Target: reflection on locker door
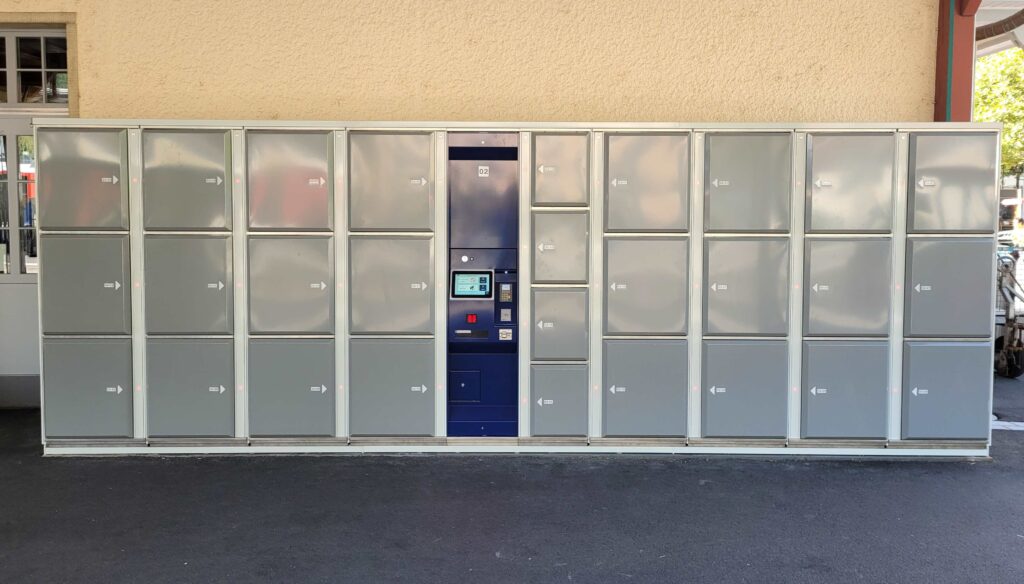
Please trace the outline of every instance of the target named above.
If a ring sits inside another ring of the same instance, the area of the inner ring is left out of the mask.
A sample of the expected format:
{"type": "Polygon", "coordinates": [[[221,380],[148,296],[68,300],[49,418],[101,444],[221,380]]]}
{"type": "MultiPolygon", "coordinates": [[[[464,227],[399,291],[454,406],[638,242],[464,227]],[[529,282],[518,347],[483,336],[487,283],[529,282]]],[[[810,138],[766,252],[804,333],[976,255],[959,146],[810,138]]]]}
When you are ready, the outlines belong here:
{"type": "Polygon", "coordinates": [[[620,238],[608,239],[605,245],[605,332],[609,334],[682,334],[686,332],[688,288],[687,284],[688,264],[688,241],[684,239],[646,237],[633,239],[620,238]]]}
{"type": "Polygon", "coordinates": [[[885,336],[889,328],[890,299],[893,292],[891,284],[891,242],[887,239],[829,239],[806,239],[804,291],[804,323],[805,335],[822,335],[885,336]]]}
{"type": "Polygon", "coordinates": [[[888,411],[888,343],[881,341],[858,342],[854,341],[815,341],[803,343],[802,436],[806,438],[843,438],[884,439],[887,433],[888,411]]]}
{"type": "Polygon", "coordinates": [[[905,289],[906,314],[905,321],[905,335],[919,337],[986,337],[992,334],[993,300],[992,286],[995,278],[992,267],[994,248],[992,239],[937,238],[933,239],[910,239],[907,244],[907,263],[905,289]]]}
{"type": "Polygon", "coordinates": [[[535,360],[584,360],[588,357],[589,339],[587,324],[588,303],[586,289],[578,288],[544,288],[532,290],[533,300],[532,354],[535,360]]]}
{"type": "Polygon", "coordinates": [[[350,227],[354,230],[398,230],[431,231],[433,226],[434,202],[434,185],[432,162],[433,140],[430,134],[351,132],[350,137],[350,227]]]}
{"type": "Polygon", "coordinates": [[[786,341],[747,341],[722,340],[704,342],[702,398],[703,418],[702,426],[705,437],[780,438],[786,436],[787,416],[787,381],[788,365],[786,341]]]}
{"type": "Polygon", "coordinates": [[[327,334],[333,332],[334,310],[333,244],[331,237],[249,237],[249,320],[251,333],[302,334],[327,334]]]}
{"type": "Polygon", "coordinates": [[[888,232],[892,228],[895,148],[895,134],[808,134],[807,178],[807,223],[809,232],[888,232]]]}
{"type": "Polygon", "coordinates": [[[754,134],[709,134],[706,140],[705,187],[705,226],[708,231],[740,231],[785,232],[789,228],[792,157],[791,156],[791,133],[758,133],[754,134]]]}
{"type": "Polygon", "coordinates": [[[42,324],[43,334],[127,334],[131,332],[128,235],[69,235],[45,234],[41,236],[40,251],[43,260],[40,267],[42,324]]]}
{"type": "Polygon", "coordinates": [[[350,239],[350,320],[352,333],[401,334],[429,334],[433,332],[434,279],[433,274],[433,240],[429,238],[370,236],[359,236],[350,239]]]}
{"type": "Polygon", "coordinates": [[[689,192],[689,134],[654,134],[648,135],[612,134],[607,138],[606,209],[606,230],[611,231],[684,231],[688,228],[689,192]]]}
{"type": "Polygon", "coordinates": [[[532,365],[531,370],[531,436],[586,436],[588,428],[587,420],[588,408],[588,367],[584,365],[532,365]]]}
{"type": "Polygon", "coordinates": [[[557,134],[535,133],[534,138],[534,190],[533,203],[539,205],[574,205],[585,206],[589,199],[589,136],[585,134],[557,134]]]}
{"type": "Polygon", "coordinates": [[[991,233],[995,229],[997,210],[997,188],[996,163],[998,146],[995,134],[951,133],[919,133],[911,135],[909,183],[910,212],[908,220],[908,232],[964,232],[991,233]]]}
{"type": "Polygon", "coordinates": [[[350,343],[350,431],[353,436],[415,435],[425,436],[434,434],[435,393],[434,388],[434,339],[353,339],[350,343]]]}
{"type": "Polygon", "coordinates": [[[228,168],[230,164],[230,137],[227,131],[214,131],[144,130],[142,137],[143,165],[143,196],[144,222],[146,229],[195,230],[222,230],[231,228],[231,177],[228,168]]]}
{"type": "Polygon", "coordinates": [[[232,327],[233,286],[230,237],[160,236],[145,237],[145,260],[146,324],[147,332],[153,334],[231,334],[232,327]]]}
{"type": "Polygon", "coordinates": [[[687,409],[687,340],[605,340],[604,345],[604,436],[682,436],[686,435],[687,409]]]}
{"type": "Polygon", "coordinates": [[[248,131],[247,138],[249,227],[253,229],[330,229],[333,222],[331,190],[333,181],[331,158],[330,132],[248,131]]]}
{"type": "Polygon", "coordinates": [[[988,342],[934,342],[912,341],[904,344],[903,405],[903,439],[985,439],[989,437],[991,408],[990,403],[992,376],[992,344],[988,342]]]}
{"type": "Polygon", "coordinates": [[[329,436],[335,433],[335,404],[334,341],[327,339],[251,339],[249,346],[249,427],[251,436],[329,436]]]}
{"type": "Polygon", "coordinates": [[[234,434],[234,410],[233,341],[229,339],[148,339],[146,356],[148,433],[152,437],[228,437],[234,434]]]}
{"type": "Polygon", "coordinates": [[[43,338],[42,343],[43,365],[44,420],[47,438],[124,438],[133,436],[133,403],[131,358],[131,341],[127,338],[43,338]]]}
{"type": "Polygon", "coordinates": [[[536,283],[586,283],[588,277],[589,217],[586,212],[535,212],[533,216],[533,235],[532,250],[534,270],[532,279],[536,283]]]}
{"type": "Polygon", "coordinates": [[[788,313],[789,241],[781,238],[770,239],[764,238],[728,239],[707,239],[705,250],[705,288],[704,292],[705,332],[709,334],[752,335],[783,335],[787,333],[788,313]]]}
{"type": "Polygon", "coordinates": [[[39,129],[38,134],[38,171],[39,225],[41,229],[62,230],[126,230],[128,226],[127,138],[127,130],[114,129],[66,130],[62,129],[39,129]]]}

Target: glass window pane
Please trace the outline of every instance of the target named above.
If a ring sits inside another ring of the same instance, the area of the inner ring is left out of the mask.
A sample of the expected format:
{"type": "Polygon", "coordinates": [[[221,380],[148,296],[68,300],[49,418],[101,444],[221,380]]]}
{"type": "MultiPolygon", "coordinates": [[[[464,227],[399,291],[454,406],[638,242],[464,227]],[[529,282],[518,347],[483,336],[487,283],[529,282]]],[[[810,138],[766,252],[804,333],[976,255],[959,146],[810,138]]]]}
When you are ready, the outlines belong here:
{"type": "Polygon", "coordinates": [[[9,251],[8,253],[9,246],[8,231],[0,228],[0,274],[5,274],[10,273],[9,268],[10,263],[9,260],[9,251]]]}
{"type": "Polygon", "coordinates": [[[47,80],[46,87],[46,103],[68,103],[68,89],[67,85],[68,77],[67,73],[62,71],[60,72],[47,71],[46,76],[47,80]]]}
{"type": "Polygon", "coordinates": [[[37,37],[33,38],[23,37],[18,37],[18,60],[17,64],[18,68],[31,69],[42,69],[42,58],[41,39],[37,37]]]}
{"type": "MultiPolygon", "coordinates": [[[[0,134],[0,181],[4,181],[0,184],[6,185],[7,173],[6,141],[4,136],[0,134]]],[[[6,201],[6,198],[0,198],[0,205],[4,201],[6,201]]]]}
{"type": "Polygon", "coordinates": [[[7,40],[5,36],[0,36],[0,69],[6,69],[6,42],[7,40]]]}
{"type": "Polygon", "coordinates": [[[66,38],[49,37],[45,39],[45,69],[67,69],[67,57],[66,38]]]}
{"type": "Polygon", "coordinates": [[[37,242],[35,229],[19,229],[21,249],[21,272],[29,274],[37,274],[39,269],[37,242]]]}
{"type": "Polygon", "coordinates": [[[33,135],[19,135],[17,138],[17,153],[19,173],[18,181],[35,181],[36,166],[35,162],[34,139],[33,135]]]}
{"type": "Polygon", "coordinates": [[[17,225],[20,227],[32,228],[36,226],[37,213],[36,198],[36,187],[35,183],[27,183],[23,182],[18,184],[19,194],[19,215],[17,225]]]}
{"type": "MultiPolygon", "coordinates": [[[[7,103],[8,99],[7,84],[7,75],[6,71],[0,70],[0,103],[7,103]]],[[[2,46],[2,39],[0,39],[0,46],[2,46]]]]}
{"type": "Polygon", "coordinates": [[[18,101],[21,103],[43,103],[42,72],[37,71],[35,72],[19,71],[19,97],[18,101]]]}

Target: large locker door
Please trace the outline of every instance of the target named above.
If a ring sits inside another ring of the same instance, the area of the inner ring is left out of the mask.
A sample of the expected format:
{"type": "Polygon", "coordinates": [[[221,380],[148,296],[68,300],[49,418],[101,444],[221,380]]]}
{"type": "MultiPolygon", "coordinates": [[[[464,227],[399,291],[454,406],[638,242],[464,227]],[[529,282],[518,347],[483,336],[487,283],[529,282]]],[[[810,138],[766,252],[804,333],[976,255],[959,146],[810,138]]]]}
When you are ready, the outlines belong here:
{"type": "Polygon", "coordinates": [[[127,334],[131,332],[129,270],[129,244],[127,235],[69,235],[45,234],[40,237],[41,270],[40,274],[42,323],[42,333],[47,334],[127,334]]]}
{"type": "Polygon", "coordinates": [[[551,134],[539,133],[534,135],[534,163],[533,203],[537,205],[568,205],[586,206],[589,199],[589,137],[585,134],[551,134]]]}
{"type": "Polygon", "coordinates": [[[893,292],[891,284],[891,242],[887,239],[830,239],[806,239],[804,302],[804,334],[816,335],[885,336],[889,328],[890,299],[893,292]]]}
{"type": "Polygon", "coordinates": [[[905,343],[903,383],[903,439],[987,439],[990,431],[990,395],[992,379],[992,345],[988,342],[930,342],[915,341],[905,343]]]}
{"type": "Polygon", "coordinates": [[[704,300],[705,332],[709,334],[742,335],[786,335],[788,324],[789,241],[784,239],[749,238],[741,239],[715,239],[705,240],[705,285],[704,300]]]}
{"type": "Polygon", "coordinates": [[[431,231],[433,227],[434,201],[433,152],[433,139],[429,133],[374,133],[352,132],[350,136],[350,226],[352,230],[417,231],[431,231]]]}
{"type": "Polygon", "coordinates": [[[604,436],[685,436],[687,417],[687,340],[605,340],[604,345],[604,436]]]}
{"type": "Polygon", "coordinates": [[[251,339],[249,345],[249,427],[251,436],[329,436],[335,434],[335,400],[334,341],[327,339],[251,339]]]}
{"type": "Polygon", "coordinates": [[[330,334],[334,329],[334,266],[332,237],[249,237],[249,320],[251,332],[285,334],[330,334]]]}
{"type": "Polygon", "coordinates": [[[998,146],[995,134],[950,133],[946,134],[919,133],[911,135],[909,183],[910,212],[908,220],[908,232],[963,232],[990,233],[995,229],[997,208],[996,165],[998,146]]]}
{"type": "Polygon", "coordinates": [[[198,237],[166,236],[145,237],[145,253],[146,327],[149,334],[231,334],[233,326],[233,285],[231,255],[231,240],[229,236],[198,237]]]}
{"type": "Polygon", "coordinates": [[[802,433],[803,438],[843,438],[884,439],[887,433],[888,413],[888,343],[881,341],[858,342],[850,341],[814,341],[803,344],[802,433]]]}
{"type": "Polygon", "coordinates": [[[352,333],[395,334],[429,334],[433,332],[434,302],[433,240],[429,238],[370,236],[350,238],[350,321],[352,333]]]}
{"type": "Polygon", "coordinates": [[[229,339],[149,339],[146,354],[148,433],[150,437],[228,437],[234,434],[234,406],[233,341],[229,339]]]}
{"type": "Polygon", "coordinates": [[[807,179],[807,224],[809,232],[888,232],[892,229],[895,149],[895,134],[808,134],[807,179]]]}
{"type": "Polygon", "coordinates": [[[780,438],[786,436],[787,418],[787,341],[721,341],[704,342],[703,369],[702,428],[705,437],[780,438]]]}
{"type": "Polygon", "coordinates": [[[249,226],[253,229],[301,230],[330,229],[333,223],[331,188],[333,183],[331,157],[330,132],[250,131],[247,136],[249,226]]]}
{"type": "Polygon", "coordinates": [[[582,288],[545,288],[532,290],[532,301],[534,314],[531,346],[534,360],[586,360],[589,352],[589,338],[587,326],[588,300],[587,290],[582,288]]]}
{"type": "Polygon", "coordinates": [[[907,263],[905,289],[905,335],[915,337],[986,337],[992,335],[992,307],[994,275],[992,269],[994,246],[990,239],[937,238],[933,239],[910,239],[907,244],[907,263]]]}
{"type": "Polygon", "coordinates": [[[531,406],[531,436],[586,436],[588,429],[588,366],[582,365],[531,365],[531,391],[533,402],[531,406]]]}
{"type": "Polygon", "coordinates": [[[231,228],[231,177],[228,168],[230,164],[230,137],[227,131],[165,130],[145,130],[142,139],[143,161],[143,201],[145,229],[153,230],[222,230],[231,228]]]}
{"type": "Polygon", "coordinates": [[[631,239],[607,239],[605,247],[605,332],[609,334],[684,334],[687,326],[688,272],[688,240],[646,237],[631,239]]]}
{"type": "Polygon", "coordinates": [[[42,342],[44,393],[44,418],[47,438],[125,438],[133,436],[132,350],[130,338],[44,338],[42,342]]]}
{"type": "Polygon", "coordinates": [[[533,282],[538,283],[586,283],[588,278],[589,236],[589,215],[585,212],[535,212],[533,216],[533,237],[532,246],[533,268],[533,282]]]}
{"type": "Polygon", "coordinates": [[[127,134],[127,130],[113,129],[70,130],[66,129],[39,129],[37,151],[38,159],[39,225],[41,229],[60,230],[123,230],[128,228],[127,134]]]}
{"type": "Polygon", "coordinates": [[[350,431],[353,436],[415,435],[424,436],[434,434],[434,339],[352,339],[350,343],[350,431]]]}
{"type": "Polygon", "coordinates": [[[646,135],[614,134],[607,138],[607,157],[605,223],[607,231],[686,231],[688,227],[689,199],[689,134],[650,134],[646,135]]]}
{"type": "Polygon", "coordinates": [[[708,134],[706,141],[705,186],[705,227],[707,231],[745,232],[749,231],[768,232],[788,232],[790,220],[790,197],[792,168],[791,133],[759,133],[755,134],[708,134]]]}

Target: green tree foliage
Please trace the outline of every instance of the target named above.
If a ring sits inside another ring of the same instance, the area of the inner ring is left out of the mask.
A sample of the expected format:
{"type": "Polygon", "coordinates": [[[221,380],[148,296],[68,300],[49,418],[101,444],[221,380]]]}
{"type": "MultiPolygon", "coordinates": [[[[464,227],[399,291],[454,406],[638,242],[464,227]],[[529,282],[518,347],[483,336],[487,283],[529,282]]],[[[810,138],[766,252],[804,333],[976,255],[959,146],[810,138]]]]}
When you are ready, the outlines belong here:
{"type": "Polygon", "coordinates": [[[1021,186],[1022,176],[1024,172],[1024,50],[1017,48],[982,57],[977,60],[974,102],[974,120],[1000,122],[1004,124],[1002,138],[1002,170],[1004,175],[1015,176],[1017,187],[1021,186]]]}

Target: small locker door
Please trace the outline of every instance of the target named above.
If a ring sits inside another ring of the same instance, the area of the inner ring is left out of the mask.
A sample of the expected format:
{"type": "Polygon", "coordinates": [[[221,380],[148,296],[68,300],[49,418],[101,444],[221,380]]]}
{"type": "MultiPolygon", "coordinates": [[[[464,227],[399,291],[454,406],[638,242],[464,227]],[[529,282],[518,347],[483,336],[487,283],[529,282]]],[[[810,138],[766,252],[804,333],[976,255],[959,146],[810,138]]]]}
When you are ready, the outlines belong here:
{"type": "Polygon", "coordinates": [[[234,409],[233,342],[229,339],[148,339],[146,356],[148,431],[150,437],[228,437],[234,434],[234,409]]]}
{"type": "Polygon", "coordinates": [[[789,241],[784,239],[710,239],[705,242],[705,285],[704,298],[705,332],[709,334],[754,335],[784,335],[787,331],[788,315],[789,241]]]}
{"type": "Polygon", "coordinates": [[[706,139],[705,186],[705,225],[707,231],[746,232],[750,231],[771,232],[784,232],[789,230],[792,166],[791,133],[758,133],[754,134],[709,134],[706,139]]]}
{"type": "Polygon", "coordinates": [[[303,230],[330,229],[333,223],[331,156],[330,132],[249,131],[247,135],[249,226],[253,229],[303,230]]]}
{"type": "Polygon", "coordinates": [[[996,225],[997,204],[996,165],[998,149],[997,133],[920,133],[911,135],[909,184],[910,212],[908,220],[908,232],[963,232],[992,233],[996,225]]]}
{"type": "Polygon", "coordinates": [[[891,242],[887,239],[830,239],[806,239],[804,302],[804,321],[805,335],[886,336],[889,328],[890,298],[892,293],[891,278],[891,242]]]}
{"type": "Polygon", "coordinates": [[[127,135],[127,130],[113,129],[72,130],[68,129],[40,129],[37,134],[39,221],[40,228],[55,230],[126,230],[128,226],[127,135]]]}
{"type": "Polygon", "coordinates": [[[883,439],[887,436],[888,406],[888,343],[881,341],[862,342],[844,341],[814,341],[803,343],[802,436],[806,438],[830,438],[883,439]]]}
{"type": "Polygon", "coordinates": [[[682,436],[686,435],[687,409],[687,340],[605,340],[604,345],[604,436],[682,436]]]}
{"type": "Polygon", "coordinates": [[[152,230],[223,230],[231,227],[230,135],[225,131],[209,131],[145,130],[142,138],[143,160],[143,203],[145,228],[152,230]]]}
{"type": "Polygon", "coordinates": [[[633,239],[607,239],[605,247],[605,332],[609,334],[681,334],[686,332],[687,320],[688,240],[646,237],[633,239]]]}
{"type": "Polygon", "coordinates": [[[721,341],[705,341],[703,360],[703,434],[708,437],[780,438],[786,436],[787,418],[787,346],[785,341],[721,341]]]}
{"type": "Polygon", "coordinates": [[[99,339],[95,338],[44,338],[42,342],[44,411],[45,429],[47,438],[124,438],[133,436],[133,409],[131,355],[131,340],[126,338],[99,339]]]}
{"type": "Polygon", "coordinates": [[[350,136],[350,227],[354,230],[393,230],[431,231],[433,227],[434,201],[434,184],[432,162],[433,139],[429,133],[374,133],[352,132],[350,136]]]}
{"type": "Polygon", "coordinates": [[[910,239],[907,244],[907,263],[905,289],[905,335],[920,337],[964,337],[969,336],[986,337],[992,334],[994,276],[992,267],[994,248],[991,239],[970,239],[945,238],[941,239],[910,239]]]}
{"type": "Polygon", "coordinates": [[[352,435],[406,435],[425,436],[434,434],[434,339],[353,339],[350,343],[350,430],[352,435]]]}
{"type": "Polygon", "coordinates": [[[330,436],[335,434],[335,404],[334,341],[327,339],[252,339],[249,344],[249,427],[251,436],[330,436]]]}
{"type": "Polygon", "coordinates": [[[588,429],[588,366],[582,365],[531,365],[531,436],[586,436],[588,429]]]}
{"type": "Polygon", "coordinates": [[[328,334],[333,331],[334,309],[333,246],[331,237],[249,237],[249,320],[251,333],[304,334],[328,334]]]}
{"type": "Polygon", "coordinates": [[[41,290],[42,332],[46,334],[127,334],[131,331],[129,269],[129,245],[127,235],[71,235],[43,234],[40,243],[41,264],[40,268],[41,290]]]}
{"type": "Polygon", "coordinates": [[[533,240],[532,244],[533,268],[533,282],[538,283],[586,283],[588,278],[589,238],[589,215],[585,212],[535,212],[533,216],[533,240]]]}
{"type": "Polygon", "coordinates": [[[807,179],[807,223],[809,232],[889,232],[892,226],[894,178],[895,138],[894,134],[808,134],[807,179]]]}
{"type": "Polygon", "coordinates": [[[534,184],[533,203],[539,205],[571,205],[585,206],[589,199],[589,137],[585,134],[553,134],[539,133],[534,135],[534,184]]]}
{"type": "Polygon", "coordinates": [[[559,289],[546,288],[532,290],[534,316],[532,334],[532,351],[534,360],[586,360],[589,352],[589,338],[587,326],[587,290],[582,288],[567,288],[559,289]]]}
{"type": "Polygon", "coordinates": [[[992,344],[988,342],[929,342],[915,341],[905,343],[904,357],[902,434],[904,439],[964,439],[983,440],[989,438],[991,409],[990,404],[992,377],[992,344]]]}
{"type": "Polygon", "coordinates": [[[607,158],[605,223],[607,231],[686,231],[688,227],[689,197],[689,134],[651,134],[647,135],[613,134],[607,138],[607,158]]]}
{"type": "Polygon", "coordinates": [[[233,283],[231,261],[231,241],[229,236],[199,237],[150,235],[145,238],[145,278],[147,332],[153,334],[230,334],[232,330],[233,283]]]}
{"type": "Polygon", "coordinates": [[[433,240],[429,238],[360,236],[350,239],[350,323],[352,333],[397,334],[428,334],[433,332],[433,240]]]}

